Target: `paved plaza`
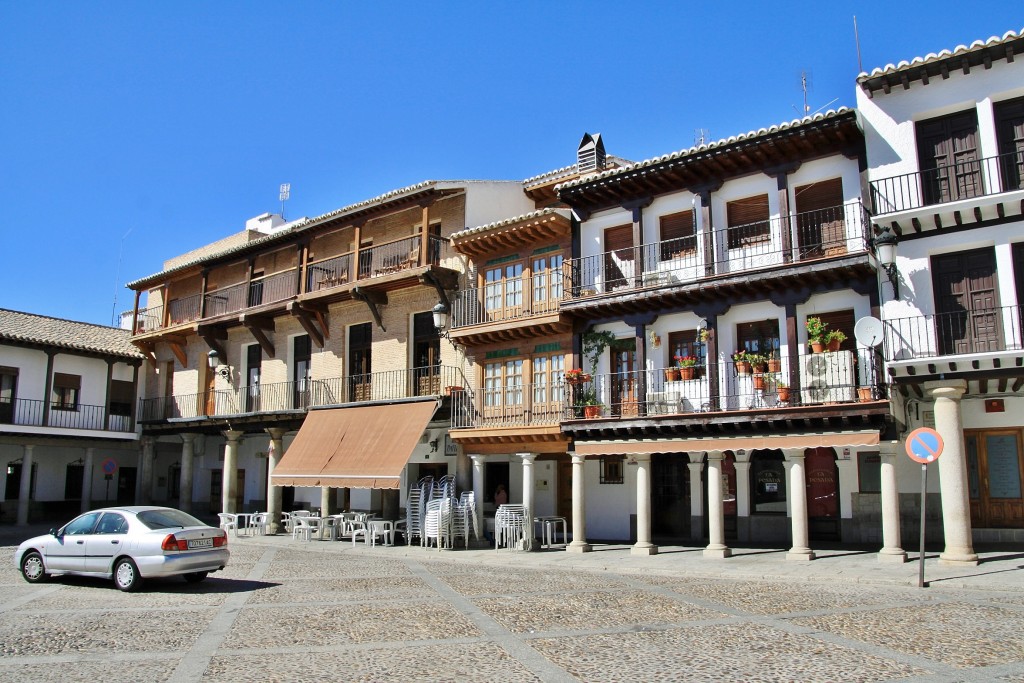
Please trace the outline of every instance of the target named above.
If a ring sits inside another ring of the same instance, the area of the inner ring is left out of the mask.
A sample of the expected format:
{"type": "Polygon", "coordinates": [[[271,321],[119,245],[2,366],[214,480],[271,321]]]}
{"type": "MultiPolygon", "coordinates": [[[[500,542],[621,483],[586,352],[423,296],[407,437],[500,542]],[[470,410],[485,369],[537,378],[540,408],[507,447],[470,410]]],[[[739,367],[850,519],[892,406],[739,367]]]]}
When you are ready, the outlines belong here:
{"type": "Polygon", "coordinates": [[[35,587],[23,581],[11,562],[11,529],[0,537],[0,681],[394,681],[929,681],[1024,681],[1024,548],[983,552],[984,563],[971,568],[940,568],[930,552],[925,568],[931,587],[917,589],[917,564],[879,564],[874,553],[824,550],[814,562],[786,562],[784,549],[741,549],[729,560],[707,560],[695,548],[665,548],[655,557],[635,557],[623,546],[600,546],[585,556],[552,549],[534,553],[486,550],[439,551],[412,546],[355,548],[348,542],[294,541],[287,536],[231,538],[231,566],[196,586],[177,579],[147,582],[139,593],[124,594],[102,581],[68,577],[35,587]]]}

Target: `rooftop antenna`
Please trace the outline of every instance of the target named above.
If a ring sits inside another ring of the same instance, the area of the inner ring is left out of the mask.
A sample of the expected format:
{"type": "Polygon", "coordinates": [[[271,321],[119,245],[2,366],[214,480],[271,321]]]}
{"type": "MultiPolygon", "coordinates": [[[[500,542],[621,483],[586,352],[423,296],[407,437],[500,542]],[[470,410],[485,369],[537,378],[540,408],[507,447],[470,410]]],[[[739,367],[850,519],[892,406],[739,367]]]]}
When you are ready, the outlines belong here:
{"type": "Polygon", "coordinates": [[[810,87],[810,74],[806,71],[801,71],[801,86],[803,93],[803,110],[802,115],[805,116],[809,115],[810,109],[808,103],[808,91],[810,87]]]}
{"type": "Polygon", "coordinates": [[[119,288],[120,274],[120,270],[122,259],[124,241],[134,229],[132,226],[124,235],[121,240],[115,278],[113,302],[112,311],[111,326],[118,327],[120,323],[117,316],[117,296],[119,288]]]}
{"type": "Polygon", "coordinates": [[[710,132],[709,129],[699,128],[695,130],[694,139],[694,146],[700,146],[706,144],[710,136],[710,132]]]}
{"type": "Polygon", "coordinates": [[[857,54],[858,68],[858,73],[863,73],[859,35],[856,15],[853,15],[853,21],[857,54]]]}
{"type": "Polygon", "coordinates": [[[279,190],[279,199],[281,203],[281,214],[283,220],[285,213],[284,209],[285,207],[285,203],[290,197],[290,183],[281,183],[279,190]]]}

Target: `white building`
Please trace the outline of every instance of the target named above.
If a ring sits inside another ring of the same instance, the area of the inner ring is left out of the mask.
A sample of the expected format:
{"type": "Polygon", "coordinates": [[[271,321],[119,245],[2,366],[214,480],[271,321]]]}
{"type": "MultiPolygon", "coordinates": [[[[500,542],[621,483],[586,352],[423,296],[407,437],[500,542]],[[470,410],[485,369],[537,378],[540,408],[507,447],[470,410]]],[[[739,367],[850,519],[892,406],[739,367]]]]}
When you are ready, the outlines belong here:
{"type": "Polygon", "coordinates": [[[134,503],[137,495],[139,443],[134,419],[143,357],[131,344],[126,330],[0,309],[0,512],[0,519],[24,525],[34,519],[52,519],[86,510],[101,502],[134,503]]]}
{"type": "MultiPolygon", "coordinates": [[[[920,426],[936,427],[945,445],[929,483],[930,506],[945,534],[944,563],[976,563],[973,542],[1024,540],[1024,456],[1024,357],[1021,310],[1024,295],[1024,113],[1024,33],[1012,33],[888,66],[858,76],[858,108],[866,141],[874,230],[890,232],[899,240],[894,266],[882,280],[882,312],[889,375],[897,390],[893,392],[894,415],[903,433],[920,426]]],[[[900,453],[895,457],[902,509],[913,514],[920,489],[919,466],[900,453]]],[[[916,523],[908,513],[903,529],[916,523]]]]}

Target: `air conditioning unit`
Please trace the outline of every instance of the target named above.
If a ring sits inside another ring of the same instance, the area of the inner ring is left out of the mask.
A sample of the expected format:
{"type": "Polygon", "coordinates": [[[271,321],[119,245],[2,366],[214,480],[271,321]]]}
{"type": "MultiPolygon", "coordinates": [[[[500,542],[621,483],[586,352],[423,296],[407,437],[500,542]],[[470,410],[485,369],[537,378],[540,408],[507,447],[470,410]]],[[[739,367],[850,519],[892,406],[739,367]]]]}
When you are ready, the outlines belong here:
{"type": "Polygon", "coordinates": [[[811,354],[804,357],[800,366],[801,396],[803,405],[854,401],[855,396],[856,378],[854,367],[854,357],[851,351],[830,352],[811,354]]]}

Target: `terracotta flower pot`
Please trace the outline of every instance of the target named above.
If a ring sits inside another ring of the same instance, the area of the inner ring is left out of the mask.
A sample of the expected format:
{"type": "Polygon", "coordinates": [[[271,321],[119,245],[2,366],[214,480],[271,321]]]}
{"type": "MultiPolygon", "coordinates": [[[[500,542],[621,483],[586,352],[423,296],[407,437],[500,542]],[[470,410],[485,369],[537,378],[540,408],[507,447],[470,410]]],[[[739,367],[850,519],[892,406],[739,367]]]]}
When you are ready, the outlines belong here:
{"type": "Polygon", "coordinates": [[[810,345],[813,353],[822,353],[825,347],[822,342],[811,342],[810,345]]]}
{"type": "Polygon", "coordinates": [[[601,406],[595,405],[588,405],[583,407],[583,413],[585,418],[588,419],[599,417],[601,413],[601,406]]]}
{"type": "Polygon", "coordinates": [[[737,374],[742,375],[747,375],[751,374],[751,364],[747,362],[743,361],[736,361],[736,368],[737,374]]]}
{"type": "Polygon", "coordinates": [[[679,375],[681,380],[690,380],[694,379],[695,373],[695,367],[683,367],[679,369],[679,375]]]}
{"type": "Polygon", "coordinates": [[[680,378],[680,368],[665,368],[665,381],[678,381],[680,378]]]}
{"type": "Polygon", "coordinates": [[[755,374],[753,378],[753,388],[756,390],[764,390],[765,386],[765,379],[763,374],[755,374]]]}
{"type": "Polygon", "coordinates": [[[777,359],[770,359],[767,363],[768,372],[772,373],[776,373],[781,372],[781,360],[777,359]]]}
{"type": "Polygon", "coordinates": [[[827,345],[827,351],[834,352],[839,350],[842,342],[839,340],[831,340],[827,345]]]}
{"type": "Polygon", "coordinates": [[[788,402],[790,399],[790,387],[778,387],[777,392],[778,402],[788,402]]]}
{"type": "Polygon", "coordinates": [[[858,387],[858,397],[861,402],[865,402],[873,400],[872,392],[873,394],[872,387],[858,387]]]}

